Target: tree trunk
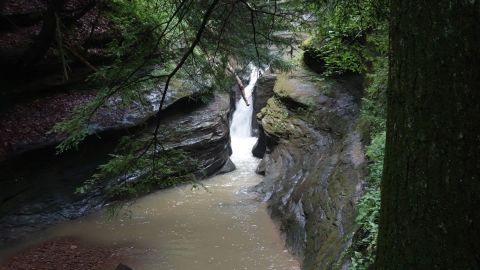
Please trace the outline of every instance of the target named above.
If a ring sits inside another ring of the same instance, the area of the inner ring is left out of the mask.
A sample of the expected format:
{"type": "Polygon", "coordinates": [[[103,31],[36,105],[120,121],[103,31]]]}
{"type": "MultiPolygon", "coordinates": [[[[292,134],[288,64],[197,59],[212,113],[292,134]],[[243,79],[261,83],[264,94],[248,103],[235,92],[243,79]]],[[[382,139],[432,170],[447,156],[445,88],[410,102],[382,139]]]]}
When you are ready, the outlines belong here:
{"type": "Polygon", "coordinates": [[[382,200],[376,269],[396,269],[400,270],[415,269],[480,269],[480,72],[480,0],[391,0],[390,51],[390,74],[387,121],[387,137],[384,172],[382,186],[382,200]]]}

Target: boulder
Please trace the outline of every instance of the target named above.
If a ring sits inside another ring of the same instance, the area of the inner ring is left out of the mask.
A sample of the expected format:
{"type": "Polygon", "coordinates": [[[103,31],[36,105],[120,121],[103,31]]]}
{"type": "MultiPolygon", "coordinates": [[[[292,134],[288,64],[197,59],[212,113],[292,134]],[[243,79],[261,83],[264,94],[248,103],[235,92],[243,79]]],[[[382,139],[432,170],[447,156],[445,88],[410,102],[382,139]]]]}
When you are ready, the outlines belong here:
{"type": "Polygon", "coordinates": [[[223,174],[231,172],[235,170],[236,168],[235,164],[232,162],[230,158],[229,158],[225,164],[223,166],[217,173],[218,174],[223,174]]]}
{"type": "Polygon", "coordinates": [[[263,158],[264,155],[266,150],[266,136],[264,131],[261,125],[259,125],[258,130],[258,138],[255,144],[252,149],[252,155],[255,157],[259,158],[263,158]]]}
{"type": "MultiPolygon", "coordinates": [[[[175,149],[180,149],[191,155],[198,163],[198,170],[194,173],[200,177],[212,175],[222,168],[229,159],[230,153],[230,145],[228,113],[230,108],[228,95],[215,95],[211,101],[206,104],[199,104],[193,109],[184,103],[180,103],[170,109],[167,115],[163,117],[160,127],[161,132],[158,139],[162,142],[164,150],[175,149]]],[[[187,97],[184,102],[190,102],[187,97]]]]}

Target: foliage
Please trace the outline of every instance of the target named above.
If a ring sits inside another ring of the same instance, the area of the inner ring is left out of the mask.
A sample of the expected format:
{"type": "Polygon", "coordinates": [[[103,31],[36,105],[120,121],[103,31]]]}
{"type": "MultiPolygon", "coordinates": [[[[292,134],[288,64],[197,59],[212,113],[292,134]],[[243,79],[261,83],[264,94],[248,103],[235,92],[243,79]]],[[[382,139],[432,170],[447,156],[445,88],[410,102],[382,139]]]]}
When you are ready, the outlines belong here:
{"type": "Polygon", "coordinates": [[[367,156],[370,163],[368,167],[369,171],[369,174],[367,178],[367,186],[364,194],[357,205],[358,213],[355,221],[361,226],[361,230],[365,233],[365,237],[359,240],[355,245],[363,247],[358,251],[354,251],[352,262],[350,269],[369,269],[369,266],[373,265],[377,243],[378,229],[378,223],[380,207],[380,182],[382,177],[385,139],[386,132],[382,132],[374,137],[371,143],[367,148],[367,156]]]}
{"type": "Polygon", "coordinates": [[[386,114],[386,97],[388,74],[388,58],[384,57],[378,57],[374,63],[374,69],[375,73],[369,74],[367,76],[367,80],[369,84],[367,88],[364,96],[362,99],[362,107],[360,121],[359,125],[365,137],[369,140],[374,136],[386,130],[385,122],[386,114]]]}
{"type": "Polygon", "coordinates": [[[347,37],[345,33],[341,33],[330,31],[325,35],[321,41],[309,40],[302,45],[302,48],[306,51],[322,65],[324,70],[323,73],[327,76],[331,76],[349,72],[361,73],[365,71],[366,67],[366,62],[365,57],[363,54],[363,45],[356,41],[351,43],[346,43],[343,41],[343,37],[347,37]]]}
{"type": "Polygon", "coordinates": [[[151,138],[135,139],[128,136],[124,137],[120,145],[122,154],[110,155],[113,157],[105,164],[101,165],[91,179],[87,180],[84,185],[77,189],[77,193],[84,193],[94,188],[102,181],[105,181],[115,188],[108,188],[107,196],[110,200],[115,199],[122,199],[134,197],[148,193],[155,189],[170,187],[182,183],[195,181],[195,176],[191,173],[197,170],[197,162],[189,156],[189,154],[183,151],[174,149],[162,150],[158,153],[154,152],[155,147],[151,147],[151,138]]]}
{"type": "Polygon", "coordinates": [[[365,73],[368,69],[372,56],[372,52],[382,54],[386,49],[387,25],[386,20],[388,17],[387,1],[383,0],[379,1],[359,0],[354,1],[340,0],[326,0],[324,1],[306,1],[314,11],[318,22],[313,31],[313,36],[303,44],[302,48],[310,53],[311,56],[319,60],[324,66],[324,75],[331,76],[341,74],[346,72],[365,73]]]}
{"type": "Polygon", "coordinates": [[[380,207],[380,183],[382,178],[384,153],[386,133],[385,118],[386,120],[386,92],[388,72],[388,63],[387,58],[381,57],[375,63],[374,67],[375,73],[368,75],[371,81],[362,103],[361,117],[360,122],[369,127],[363,132],[370,135],[371,140],[366,149],[366,154],[369,162],[365,193],[360,200],[357,206],[358,214],[355,221],[361,226],[359,231],[362,232],[363,237],[359,237],[352,247],[354,247],[350,269],[354,270],[367,269],[373,264],[375,257],[375,253],[377,242],[379,213],[380,207]]]}

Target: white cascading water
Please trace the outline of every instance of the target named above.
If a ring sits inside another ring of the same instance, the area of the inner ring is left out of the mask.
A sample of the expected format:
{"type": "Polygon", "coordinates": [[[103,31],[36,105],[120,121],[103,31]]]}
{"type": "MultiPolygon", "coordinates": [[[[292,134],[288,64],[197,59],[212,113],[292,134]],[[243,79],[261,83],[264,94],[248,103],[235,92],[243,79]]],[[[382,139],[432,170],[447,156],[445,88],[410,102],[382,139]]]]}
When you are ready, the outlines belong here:
{"type": "Polygon", "coordinates": [[[259,76],[259,71],[257,67],[252,67],[252,71],[250,75],[250,79],[249,84],[245,87],[244,92],[250,106],[247,106],[242,97],[236,103],[236,109],[233,115],[230,131],[232,137],[251,137],[251,129],[253,108],[252,101],[252,93],[259,76]]]}
{"type": "Polygon", "coordinates": [[[250,80],[244,91],[247,100],[250,105],[246,105],[245,101],[241,97],[236,103],[236,109],[233,114],[230,130],[232,147],[233,153],[231,159],[238,167],[244,167],[245,165],[250,168],[247,163],[256,162],[251,153],[251,150],[257,139],[251,135],[253,106],[252,101],[252,94],[260,73],[259,69],[253,66],[250,66],[251,69],[250,80]]]}

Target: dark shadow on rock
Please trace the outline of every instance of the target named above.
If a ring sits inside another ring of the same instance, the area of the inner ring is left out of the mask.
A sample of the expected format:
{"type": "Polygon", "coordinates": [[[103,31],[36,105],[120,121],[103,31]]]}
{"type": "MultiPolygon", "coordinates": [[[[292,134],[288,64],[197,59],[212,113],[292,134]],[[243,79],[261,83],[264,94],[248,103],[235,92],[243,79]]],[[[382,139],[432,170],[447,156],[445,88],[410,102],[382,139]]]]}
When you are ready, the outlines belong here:
{"type": "Polygon", "coordinates": [[[117,270],[134,270],[128,266],[121,263],[114,269],[117,270]]]}
{"type": "Polygon", "coordinates": [[[266,138],[265,133],[261,125],[258,125],[258,137],[257,141],[254,146],[253,145],[252,152],[253,156],[259,158],[263,158],[265,154],[266,148],[266,138]]]}
{"type": "Polygon", "coordinates": [[[236,166],[235,165],[231,160],[232,159],[228,159],[226,163],[223,166],[217,173],[218,175],[228,173],[233,171],[236,170],[236,166]]]}

